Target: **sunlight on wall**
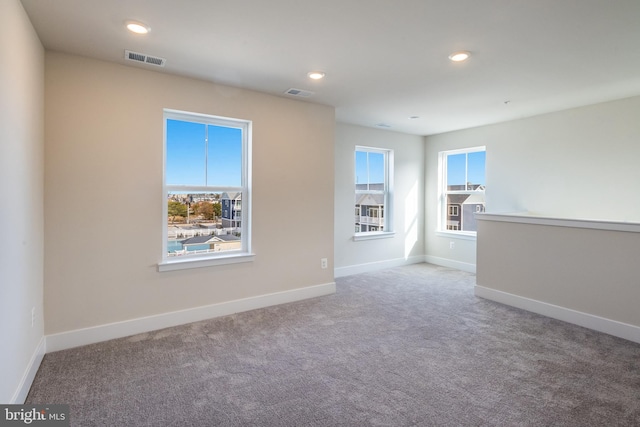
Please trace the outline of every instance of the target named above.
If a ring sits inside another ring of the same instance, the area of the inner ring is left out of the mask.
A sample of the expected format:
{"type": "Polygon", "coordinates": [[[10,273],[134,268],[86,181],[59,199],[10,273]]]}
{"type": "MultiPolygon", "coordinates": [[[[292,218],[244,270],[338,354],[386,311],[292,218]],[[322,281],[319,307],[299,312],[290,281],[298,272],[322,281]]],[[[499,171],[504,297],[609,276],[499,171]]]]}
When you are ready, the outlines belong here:
{"type": "Polygon", "coordinates": [[[406,260],[410,256],[411,252],[418,240],[418,185],[416,181],[405,199],[405,246],[404,256],[406,260]]]}

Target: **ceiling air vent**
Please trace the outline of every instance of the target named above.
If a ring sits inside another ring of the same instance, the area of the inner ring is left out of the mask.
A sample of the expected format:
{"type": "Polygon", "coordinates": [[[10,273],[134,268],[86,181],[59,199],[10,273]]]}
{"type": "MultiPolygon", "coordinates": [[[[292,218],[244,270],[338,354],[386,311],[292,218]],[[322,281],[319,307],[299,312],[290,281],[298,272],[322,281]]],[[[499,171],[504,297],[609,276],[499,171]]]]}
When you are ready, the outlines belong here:
{"type": "Polygon", "coordinates": [[[298,97],[309,97],[311,96],[315,93],[310,91],[299,89],[291,88],[286,91],[285,90],[285,94],[298,97]]]}
{"type": "Polygon", "coordinates": [[[163,67],[165,66],[166,61],[164,58],[154,57],[146,54],[134,52],[133,51],[125,50],[125,59],[131,61],[153,65],[163,67]]]}

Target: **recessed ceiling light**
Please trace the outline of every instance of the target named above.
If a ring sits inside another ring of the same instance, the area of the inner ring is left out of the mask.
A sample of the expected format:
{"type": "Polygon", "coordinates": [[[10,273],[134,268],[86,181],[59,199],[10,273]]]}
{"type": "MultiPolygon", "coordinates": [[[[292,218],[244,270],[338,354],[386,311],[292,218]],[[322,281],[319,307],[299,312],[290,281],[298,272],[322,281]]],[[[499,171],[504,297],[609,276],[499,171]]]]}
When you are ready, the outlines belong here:
{"type": "Polygon", "coordinates": [[[127,21],[126,24],[126,28],[130,31],[137,34],[146,34],[150,31],[149,27],[139,22],[133,21],[127,21]]]}
{"type": "Polygon", "coordinates": [[[313,71],[308,73],[308,77],[315,80],[319,80],[325,77],[325,73],[320,71],[313,71]]]}
{"type": "Polygon", "coordinates": [[[455,52],[450,55],[449,54],[449,59],[455,62],[458,62],[463,61],[469,58],[470,54],[469,52],[465,51],[458,51],[460,52],[455,52]]]}

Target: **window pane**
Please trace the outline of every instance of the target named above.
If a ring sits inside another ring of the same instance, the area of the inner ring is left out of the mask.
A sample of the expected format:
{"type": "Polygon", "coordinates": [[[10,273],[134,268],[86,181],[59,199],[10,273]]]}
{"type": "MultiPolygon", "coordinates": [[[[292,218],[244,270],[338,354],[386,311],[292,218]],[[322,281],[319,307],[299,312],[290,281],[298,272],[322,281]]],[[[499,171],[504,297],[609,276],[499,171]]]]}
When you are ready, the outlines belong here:
{"type": "Polygon", "coordinates": [[[205,185],[205,125],[203,124],[167,119],[166,124],[166,183],[170,185],[205,185]]]}
{"type": "Polygon", "coordinates": [[[369,179],[370,189],[380,191],[384,190],[385,172],[384,157],[384,153],[372,153],[368,153],[369,169],[369,179]],[[376,184],[376,186],[372,188],[372,184],[376,184]]]}
{"type": "Polygon", "coordinates": [[[473,194],[468,196],[465,200],[462,205],[461,226],[461,231],[477,231],[477,223],[475,215],[476,212],[483,212],[485,204],[484,199],[484,194],[480,193],[481,194],[473,194]]]}
{"type": "Polygon", "coordinates": [[[242,193],[238,192],[226,192],[221,195],[222,211],[222,222],[221,224],[223,228],[230,228],[239,235],[241,233],[242,205],[242,193]]]}
{"type": "Polygon", "coordinates": [[[392,201],[388,200],[390,190],[387,173],[394,166],[388,164],[391,150],[369,149],[365,147],[356,147],[355,156],[355,179],[356,183],[355,206],[355,229],[360,233],[387,231],[391,231],[392,225],[384,222],[390,216],[384,211],[391,208],[392,201]]]}
{"type": "Polygon", "coordinates": [[[447,162],[447,188],[450,190],[465,190],[466,181],[465,183],[466,175],[466,153],[450,155],[446,156],[447,162]]]}
{"type": "Polygon", "coordinates": [[[357,185],[356,189],[368,189],[368,165],[367,152],[360,151],[356,151],[355,160],[355,184],[357,185]]]}
{"type": "Polygon", "coordinates": [[[446,196],[447,203],[446,230],[477,231],[477,225],[475,215],[476,212],[484,212],[485,209],[484,194],[481,193],[477,194],[450,194],[446,196]]]}
{"type": "Polygon", "coordinates": [[[237,193],[218,193],[196,192],[187,193],[175,192],[169,192],[167,196],[168,211],[167,226],[167,256],[170,257],[237,250],[241,250],[241,197],[235,197],[237,193]],[[227,207],[227,214],[225,218],[223,206],[227,207]],[[233,194],[233,200],[228,196],[233,194]]]}
{"type": "Polygon", "coordinates": [[[475,147],[467,151],[447,152],[440,152],[447,172],[441,176],[440,186],[445,196],[439,207],[441,213],[439,225],[441,230],[449,230],[471,232],[477,232],[475,213],[485,212],[485,201],[484,192],[486,184],[485,177],[486,165],[486,152],[483,147],[475,147]]]}
{"type": "Polygon", "coordinates": [[[362,232],[377,231],[384,231],[384,223],[385,197],[383,194],[373,193],[355,194],[355,205],[356,209],[355,222],[356,229],[358,229],[362,232]]]}
{"type": "Polygon", "coordinates": [[[251,125],[248,121],[165,110],[165,181],[166,213],[163,234],[168,237],[164,240],[163,263],[173,257],[194,255],[193,259],[216,259],[216,252],[235,252],[231,254],[225,253],[224,258],[238,254],[243,255],[251,250],[248,233],[243,233],[243,228],[248,229],[250,224],[244,224],[243,218],[249,218],[250,201],[247,197],[250,183],[246,167],[249,161],[251,125]]]}
{"type": "Polygon", "coordinates": [[[356,151],[355,171],[356,173],[356,188],[359,190],[370,190],[384,191],[385,173],[385,154],[383,153],[368,152],[364,151],[356,151]]]}
{"type": "Polygon", "coordinates": [[[476,189],[480,185],[485,185],[485,166],[486,154],[485,150],[480,152],[473,152],[468,154],[468,170],[467,177],[468,181],[471,185],[471,189],[476,189]]]}
{"type": "Polygon", "coordinates": [[[461,224],[460,207],[462,203],[467,196],[465,195],[447,195],[446,199],[447,201],[447,205],[446,230],[460,230],[461,224]]]}
{"type": "Polygon", "coordinates": [[[225,186],[233,186],[240,187],[242,183],[242,129],[236,128],[208,125],[208,132],[207,174],[206,185],[225,186]]]}

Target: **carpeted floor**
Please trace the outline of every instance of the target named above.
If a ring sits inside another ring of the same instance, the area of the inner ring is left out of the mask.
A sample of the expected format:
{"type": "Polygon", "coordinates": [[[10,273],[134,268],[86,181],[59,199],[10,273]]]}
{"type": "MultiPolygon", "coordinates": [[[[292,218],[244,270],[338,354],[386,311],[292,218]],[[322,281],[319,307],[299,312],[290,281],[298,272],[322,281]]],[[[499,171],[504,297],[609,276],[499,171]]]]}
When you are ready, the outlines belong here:
{"type": "Polygon", "coordinates": [[[45,355],[26,403],[70,403],[72,426],[560,426],[640,426],[640,345],[478,298],[473,295],[474,275],[427,264],[421,264],[336,279],[338,291],[335,295],[248,312],[45,355]]]}

